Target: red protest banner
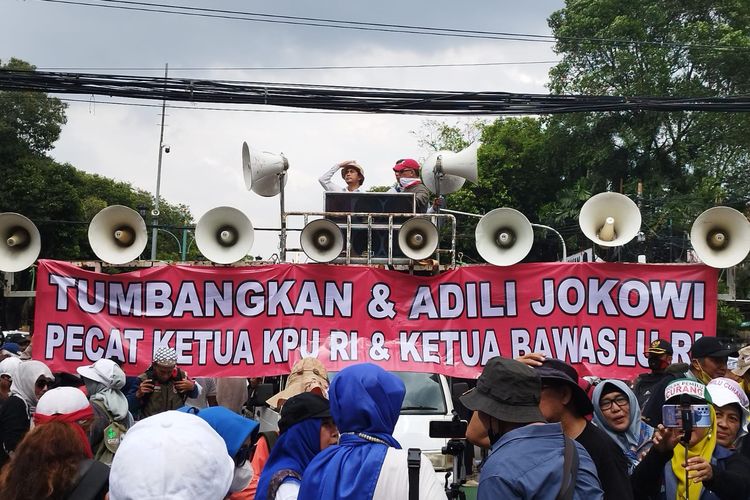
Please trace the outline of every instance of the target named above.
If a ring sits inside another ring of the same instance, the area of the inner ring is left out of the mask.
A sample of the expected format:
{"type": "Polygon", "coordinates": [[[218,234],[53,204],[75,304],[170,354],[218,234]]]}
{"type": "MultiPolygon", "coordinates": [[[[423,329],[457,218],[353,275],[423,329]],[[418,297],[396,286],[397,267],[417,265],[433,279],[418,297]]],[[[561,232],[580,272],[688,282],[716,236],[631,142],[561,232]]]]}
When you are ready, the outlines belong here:
{"type": "Polygon", "coordinates": [[[56,371],[69,371],[103,357],[124,358],[126,371],[132,375],[146,370],[156,349],[168,345],[178,350],[178,363],[195,376],[260,376],[287,373],[299,357],[316,356],[331,370],[366,361],[377,363],[389,370],[426,371],[461,377],[476,377],[489,358],[500,355],[512,358],[535,350],[575,364],[580,373],[628,379],[648,367],[643,353],[652,340],[663,337],[673,343],[676,362],[685,362],[694,339],[703,335],[715,335],[717,282],[716,270],[700,265],[657,265],[586,263],[534,263],[508,267],[468,266],[428,278],[368,267],[288,264],[244,267],[191,267],[172,265],[113,275],[89,272],[63,262],[41,260],[39,264],[33,355],[56,371]]]}

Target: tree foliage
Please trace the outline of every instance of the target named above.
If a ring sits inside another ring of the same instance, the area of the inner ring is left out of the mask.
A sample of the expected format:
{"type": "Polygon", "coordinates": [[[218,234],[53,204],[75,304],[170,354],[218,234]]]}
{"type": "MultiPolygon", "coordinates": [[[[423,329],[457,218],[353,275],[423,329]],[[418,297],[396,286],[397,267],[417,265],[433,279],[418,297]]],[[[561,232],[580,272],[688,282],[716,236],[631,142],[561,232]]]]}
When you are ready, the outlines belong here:
{"type": "MultiPolygon", "coordinates": [[[[39,93],[2,91],[0,95],[0,200],[0,212],[17,212],[31,219],[40,229],[42,246],[40,257],[70,260],[84,260],[96,258],[89,246],[87,235],[88,224],[93,216],[106,206],[118,204],[150,213],[153,207],[153,195],[146,191],[133,188],[130,184],[83,172],[68,164],[60,164],[46,154],[59,137],[62,126],[66,123],[65,104],[58,99],[39,93]]],[[[177,239],[164,235],[160,237],[158,259],[179,261],[178,241],[182,237],[180,227],[194,223],[188,207],[160,201],[159,225],[175,228],[177,239]]],[[[32,65],[12,58],[3,68],[34,70],[32,65]]],[[[197,258],[198,252],[193,244],[187,258],[197,258]]]]}

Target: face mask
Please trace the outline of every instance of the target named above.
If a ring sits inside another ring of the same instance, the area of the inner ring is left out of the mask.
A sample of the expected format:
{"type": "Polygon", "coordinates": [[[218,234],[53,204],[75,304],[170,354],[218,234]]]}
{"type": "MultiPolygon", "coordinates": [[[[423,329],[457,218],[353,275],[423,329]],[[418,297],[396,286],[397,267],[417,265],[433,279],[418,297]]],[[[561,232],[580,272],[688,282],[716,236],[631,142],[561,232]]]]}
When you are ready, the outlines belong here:
{"type": "Polygon", "coordinates": [[[417,178],[405,178],[403,177],[399,179],[399,183],[402,189],[408,187],[413,184],[420,183],[421,181],[417,178]]]}
{"type": "Polygon", "coordinates": [[[659,357],[649,357],[648,362],[649,368],[654,371],[662,371],[666,368],[668,363],[667,360],[659,357]]]}

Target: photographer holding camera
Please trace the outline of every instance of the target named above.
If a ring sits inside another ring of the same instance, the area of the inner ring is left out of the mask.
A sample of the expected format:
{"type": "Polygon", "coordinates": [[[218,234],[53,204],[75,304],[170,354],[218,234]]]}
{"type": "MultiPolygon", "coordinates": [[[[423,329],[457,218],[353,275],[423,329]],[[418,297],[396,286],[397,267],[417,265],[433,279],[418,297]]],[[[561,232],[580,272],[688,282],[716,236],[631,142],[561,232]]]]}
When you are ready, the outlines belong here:
{"type": "Polygon", "coordinates": [[[197,398],[200,394],[201,386],[189,378],[186,372],[176,367],[177,355],[175,350],[170,348],[159,348],[155,353],[151,367],[138,377],[141,381],[135,396],[140,420],[141,419],[169,410],[175,410],[185,405],[186,398],[197,398]]]}

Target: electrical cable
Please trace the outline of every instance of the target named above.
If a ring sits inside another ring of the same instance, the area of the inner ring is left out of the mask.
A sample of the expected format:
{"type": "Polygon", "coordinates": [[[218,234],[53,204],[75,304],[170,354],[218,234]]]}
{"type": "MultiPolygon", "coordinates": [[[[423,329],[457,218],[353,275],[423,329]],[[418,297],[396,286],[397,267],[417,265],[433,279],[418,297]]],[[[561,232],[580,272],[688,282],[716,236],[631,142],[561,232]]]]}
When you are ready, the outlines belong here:
{"type": "Polygon", "coordinates": [[[325,110],[418,115],[431,114],[466,115],[531,115],[582,112],[628,111],[643,110],[656,111],[750,112],[750,96],[702,97],[636,97],[527,94],[505,92],[459,91],[444,91],[260,82],[251,82],[76,73],[65,73],[7,70],[0,70],[0,90],[17,91],[32,91],[56,94],[103,95],[151,100],[201,103],[250,104],[325,110]]]}
{"type": "Polygon", "coordinates": [[[559,37],[548,35],[502,32],[381,23],[269,14],[252,12],[209,8],[124,0],[101,0],[97,3],[69,0],[38,0],[44,2],[135,11],[173,14],[197,17],[213,18],[284,24],[342,29],[453,37],[532,42],[553,43],[560,41],[593,43],[627,47],[641,45],[724,51],[729,50],[750,50],[747,46],[690,44],[668,41],[615,39],[596,37],[559,37]]]}

